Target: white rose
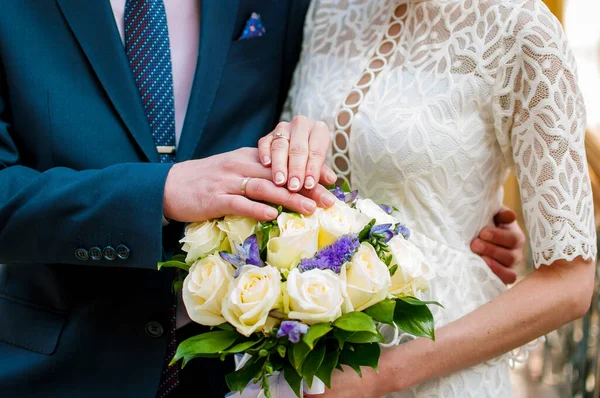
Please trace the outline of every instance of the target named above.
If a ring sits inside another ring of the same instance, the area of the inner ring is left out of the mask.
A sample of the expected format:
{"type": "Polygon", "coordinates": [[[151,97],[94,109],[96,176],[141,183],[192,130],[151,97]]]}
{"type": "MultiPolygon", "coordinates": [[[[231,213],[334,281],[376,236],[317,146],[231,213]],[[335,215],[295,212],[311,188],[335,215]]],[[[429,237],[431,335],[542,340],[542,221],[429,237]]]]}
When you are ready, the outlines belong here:
{"type": "Polygon", "coordinates": [[[237,245],[241,245],[248,237],[255,233],[255,230],[258,224],[257,221],[249,218],[238,216],[225,216],[224,219],[218,222],[218,227],[221,231],[225,232],[229,241],[231,248],[234,253],[236,252],[237,245]]]}
{"type": "Polygon", "coordinates": [[[395,296],[401,295],[419,297],[421,292],[426,290],[429,286],[429,281],[435,277],[435,271],[425,262],[425,258],[419,248],[401,236],[395,236],[388,243],[393,259],[392,265],[398,265],[398,269],[392,278],[392,285],[390,289],[390,293],[395,296]]]}
{"type": "Polygon", "coordinates": [[[352,233],[358,233],[368,224],[371,219],[361,213],[338,199],[333,206],[327,209],[323,209],[319,208],[316,213],[316,216],[319,220],[321,227],[319,234],[319,248],[332,244],[340,237],[352,233]]]}
{"type": "Polygon", "coordinates": [[[221,314],[221,307],[223,299],[227,293],[230,282],[233,278],[235,270],[231,265],[226,262],[217,254],[212,254],[205,258],[197,261],[190,268],[189,273],[185,279],[183,284],[182,295],[184,304],[190,319],[197,323],[208,326],[213,326],[221,324],[226,321],[221,314]]]}
{"type": "Polygon", "coordinates": [[[212,220],[199,223],[191,223],[186,227],[184,237],[179,241],[183,243],[182,250],[187,253],[186,259],[186,263],[190,264],[197,260],[215,252],[228,249],[229,245],[226,239],[226,234],[218,228],[217,221],[212,220]]]}
{"type": "Polygon", "coordinates": [[[356,205],[356,207],[361,213],[369,218],[369,220],[376,219],[376,225],[387,224],[398,224],[399,220],[392,216],[388,214],[378,205],[370,199],[358,199],[356,205]]]}
{"type": "Polygon", "coordinates": [[[263,327],[267,322],[270,312],[281,298],[281,275],[277,268],[271,266],[259,267],[246,265],[242,267],[239,275],[231,283],[226,296],[223,301],[221,311],[223,316],[237,331],[245,336],[249,336],[263,327]]]}
{"type": "Polygon", "coordinates": [[[288,315],[289,319],[300,320],[310,325],[322,322],[331,322],[341,316],[342,312],[342,307],[346,298],[344,282],[340,276],[329,270],[313,269],[305,272],[301,272],[296,268],[289,273],[286,285],[290,311],[288,315]]]}
{"type": "Polygon", "coordinates": [[[352,304],[354,311],[361,311],[383,300],[387,297],[388,291],[391,285],[391,280],[389,270],[385,263],[379,258],[374,248],[369,243],[362,243],[347,269],[346,275],[347,283],[346,289],[349,299],[352,304]]]}
{"type": "Polygon", "coordinates": [[[289,269],[295,265],[303,258],[309,258],[315,255],[318,249],[319,222],[315,217],[307,217],[286,213],[282,213],[277,219],[280,232],[279,236],[270,239],[267,245],[267,262],[272,265],[282,269],[289,269]]]}

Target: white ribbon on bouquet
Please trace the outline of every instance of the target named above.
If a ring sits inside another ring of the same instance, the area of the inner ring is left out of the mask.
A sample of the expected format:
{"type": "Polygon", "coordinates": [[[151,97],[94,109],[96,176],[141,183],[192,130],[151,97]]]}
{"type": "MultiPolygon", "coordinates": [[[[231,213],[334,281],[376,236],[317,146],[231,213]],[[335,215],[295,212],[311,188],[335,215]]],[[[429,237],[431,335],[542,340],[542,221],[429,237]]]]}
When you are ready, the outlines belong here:
{"type": "MultiPolygon", "coordinates": [[[[296,395],[285,380],[282,373],[278,372],[274,372],[268,379],[271,394],[273,398],[296,398],[296,395]]],[[[264,393],[258,384],[249,384],[242,393],[231,393],[226,396],[228,398],[266,398],[264,393]]],[[[312,387],[309,387],[304,380],[300,390],[300,397],[302,398],[303,394],[318,395],[325,393],[325,385],[321,380],[315,377],[313,380],[312,387]]],[[[250,355],[244,353],[244,356],[235,356],[236,370],[241,369],[251,357],[250,355]]]]}

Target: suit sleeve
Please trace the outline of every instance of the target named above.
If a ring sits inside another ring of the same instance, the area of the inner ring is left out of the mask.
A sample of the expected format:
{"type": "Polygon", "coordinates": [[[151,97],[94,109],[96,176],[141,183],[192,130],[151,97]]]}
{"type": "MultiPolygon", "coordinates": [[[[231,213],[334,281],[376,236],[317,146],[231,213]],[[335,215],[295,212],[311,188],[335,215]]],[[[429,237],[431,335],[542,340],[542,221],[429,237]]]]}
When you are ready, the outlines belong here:
{"type": "Polygon", "coordinates": [[[58,167],[41,172],[27,166],[23,159],[23,154],[19,147],[18,132],[11,127],[11,114],[4,71],[0,62],[0,263],[52,263],[132,267],[156,269],[156,263],[163,259],[162,207],[165,181],[171,165],[144,163],[118,164],[104,169],[79,171],[58,167]],[[111,261],[103,256],[96,260],[82,256],[95,246],[103,251],[109,246],[115,249],[119,246],[128,249],[111,261]]]}

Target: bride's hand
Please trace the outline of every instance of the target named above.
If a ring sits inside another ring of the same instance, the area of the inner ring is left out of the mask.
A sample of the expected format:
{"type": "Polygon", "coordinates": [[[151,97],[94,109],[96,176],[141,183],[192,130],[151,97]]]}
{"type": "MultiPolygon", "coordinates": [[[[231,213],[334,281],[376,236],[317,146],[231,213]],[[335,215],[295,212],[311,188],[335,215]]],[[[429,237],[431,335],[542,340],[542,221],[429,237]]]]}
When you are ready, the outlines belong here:
{"type": "Polygon", "coordinates": [[[279,186],[287,185],[288,189],[293,192],[297,192],[303,188],[309,190],[315,189],[319,182],[326,184],[332,184],[336,182],[336,174],[324,163],[331,144],[331,136],[327,125],[323,122],[310,120],[303,116],[296,116],[291,123],[283,122],[279,123],[274,131],[259,140],[258,147],[260,160],[264,166],[272,168],[273,181],[279,186]]]}

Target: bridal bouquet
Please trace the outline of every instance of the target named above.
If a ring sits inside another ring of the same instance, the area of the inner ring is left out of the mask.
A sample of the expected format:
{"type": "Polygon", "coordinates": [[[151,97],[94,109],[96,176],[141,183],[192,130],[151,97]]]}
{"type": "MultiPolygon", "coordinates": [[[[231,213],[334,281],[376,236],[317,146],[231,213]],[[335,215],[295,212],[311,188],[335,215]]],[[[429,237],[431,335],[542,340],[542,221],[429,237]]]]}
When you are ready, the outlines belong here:
{"type": "Polygon", "coordinates": [[[318,209],[314,215],[307,217],[281,209],[277,220],[262,223],[242,217],[232,216],[188,225],[182,240],[184,253],[158,267],[176,267],[185,271],[186,278],[175,283],[181,289],[187,313],[194,322],[214,328],[210,331],[181,342],[171,365],[182,359],[182,366],[194,358],[204,357],[225,359],[230,356],[245,355],[236,371],[225,377],[231,392],[241,392],[252,383],[267,397],[271,396],[268,376],[276,373],[283,377],[296,396],[301,397],[303,385],[314,388],[313,383],[330,386],[332,371],[346,364],[360,374],[361,365],[377,369],[383,337],[378,328],[386,324],[416,336],[434,337],[433,315],[426,305],[437,303],[418,300],[433,275],[418,248],[409,241],[410,231],[393,216],[394,209],[367,199],[357,199],[357,192],[345,187],[331,189],[339,200],[330,209],[318,209]]]}

